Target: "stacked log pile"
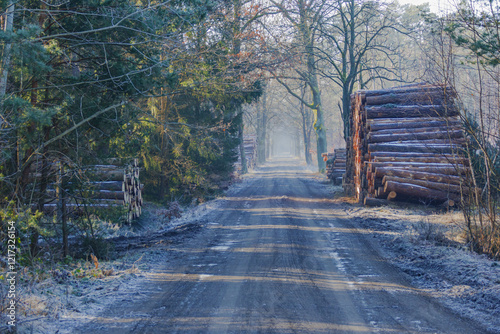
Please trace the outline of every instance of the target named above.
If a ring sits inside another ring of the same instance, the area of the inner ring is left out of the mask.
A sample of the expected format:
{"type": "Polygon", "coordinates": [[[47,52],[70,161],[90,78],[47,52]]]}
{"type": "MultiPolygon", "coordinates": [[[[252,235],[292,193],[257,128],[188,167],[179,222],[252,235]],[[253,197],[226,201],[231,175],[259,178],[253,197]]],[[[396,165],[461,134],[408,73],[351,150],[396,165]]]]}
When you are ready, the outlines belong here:
{"type": "Polygon", "coordinates": [[[346,149],[334,149],[334,153],[323,153],[322,155],[325,162],[326,160],[326,174],[329,179],[336,185],[341,185],[342,183],[343,176],[346,170],[346,149]]]}
{"type": "Polygon", "coordinates": [[[43,177],[47,183],[45,201],[43,209],[46,214],[53,214],[60,210],[68,214],[80,214],[87,208],[97,208],[101,209],[124,206],[126,213],[126,217],[129,222],[141,215],[143,201],[142,196],[143,184],[140,184],[138,160],[134,159],[131,163],[123,164],[116,160],[114,165],[96,165],[81,167],[67,166],[63,168],[60,162],[52,164],[44,172],[38,165],[34,165],[34,170],[31,176],[38,179],[43,177]]]}
{"type": "Polygon", "coordinates": [[[143,202],[142,197],[142,190],[144,185],[140,183],[139,176],[140,169],[138,163],[138,159],[134,159],[132,163],[126,166],[124,170],[124,175],[122,187],[122,191],[124,195],[124,204],[127,209],[128,220],[130,221],[134,219],[139,218],[142,212],[142,206],[143,202]]]}
{"type": "Polygon", "coordinates": [[[359,91],[351,96],[351,136],[348,143],[347,168],[345,179],[345,191],[355,195],[358,201],[367,205],[384,204],[387,200],[422,201],[452,205],[459,200],[464,188],[461,184],[469,163],[462,153],[464,149],[465,140],[457,110],[453,105],[454,92],[449,86],[418,84],[383,90],[359,91]]]}

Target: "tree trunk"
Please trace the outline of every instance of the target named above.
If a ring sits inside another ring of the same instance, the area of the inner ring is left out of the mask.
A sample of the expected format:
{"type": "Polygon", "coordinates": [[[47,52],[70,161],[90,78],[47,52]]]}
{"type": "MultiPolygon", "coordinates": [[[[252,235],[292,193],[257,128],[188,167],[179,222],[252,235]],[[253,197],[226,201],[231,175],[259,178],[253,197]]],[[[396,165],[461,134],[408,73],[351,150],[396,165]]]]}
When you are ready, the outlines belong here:
{"type": "Polygon", "coordinates": [[[69,234],[66,217],[66,201],[65,188],[63,178],[63,164],[60,162],[58,162],[58,168],[56,184],[57,204],[57,220],[61,223],[63,248],[63,256],[66,257],[69,253],[69,249],[68,240],[69,234]]]}
{"type": "Polygon", "coordinates": [[[241,165],[241,173],[245,175],[248,171],[246,158],[245,154],[244,135],[244,125],[242,120],[239,126],[238,134],[240,142],[239,149],[240,153],[241,165]]]}
{"type": "Polygon", "coordinates": [[[300,140],[300,129],[297,129],[295,134],[294,137],[295,139],[294,144],[295,142],[294,149],[294,155],[299,158],[300,158],[300,147],[301,149],[300,140]]]}
{"type": "Polygon", "coordinates": [[[307,71],[305,76],[306,81],[310,88],[312,95],[312,109],[314,116],[314,121],[313,126],[316,133],[317,145],[317,157],[318,169],[320,172],[324,172],[326,167],[325,161],[323,161],[321,154],[327,151],[327,145],[326,132],[324,126],[324,120],[320,89],[319,86],[315,53],[315,40],[310,29],[307,12],[306,3],[301,1],[299,11],[300,23],[299,27],[304,43],[306,57],[307,71]]]}
{"type": "MultiPolygon", "coordinates": [[[[6,93],[8,73],[10,65],[11,53],[12,44],[9,42],[5,44],[3,51],[2,58],[0,76],[0,101],[4,97],[6,93]]],[[[13,1],[9,1],[7,7],[6,13],[5,24],[4,29],[5,33],[10,33],[13,29],[13,25],[15,5],[13,1]]],[[[2,124],[2,120],[0,117],[0,125],[2,124]]]]}
{"type": "MultiPolygon", "coordinates": [[[[233,16],[232,28],[233,48],[232,52],[234,57],[240,54],[242,41],[241,40],[241,24],[242,8],[242,4],[240,0],[233,0],[234,11],[233,16]]],[[[237,111],[237,114],[241,115],[241,118],[238,131],[238,135],[240,142],[239,149],[240,153],[241,165],[241,173],[244,174],[248,171],[247,163],[245,155],[244,140],[244,127],[242,115],[243,111],[240,105],[237,111]]]]}
{"type": "MultiPolygon", "coordinates": [[[[304,145],[304,149],[306,164],[308,165],[312,165],[312,159],[310,149],[311,149],[310,144],[310,114],[305,110],[304,103],[302,103],[301,102],[300,111],[302,118],[302,129],[304,145]]],[[[304,99],[305,91],[302,95],[304,99]]]]}
{"type": "Polygon", "coordinates": [[[314,127],[316,133],[317,139],[317,154],[318,170],[321,172],[325,172],[326,164],[322,157],[322,153],[327,152],[327,145],[326,132],[324,126],[323,112],[322,108],[320,95],[319,91],[319,87],[313,88],[313,99],[315,107],[313,110],[315,118],[314,127]]]}
{"type": "Polygon", "coordinates": [[[272,139],[271,136],[268,134],[267,133],[266,140],[266,160],[267,160],[271,159],[272,155],[272,151],[271,153],[272,147],[271,143],[272,139]]]}
{"type": "Polygon", "coordinates": [[[343,124],[344,134],[344,138],[348,143],[348,139],[351,135],[351,128],[350,121],[352,116],[351,115],[351,101],[349,91],[347,85],[344,85],[343,89],[342,106],[342,111],[341,109],[343,124]]]}
{"type": "Polygon", "coordinates": [[[267,116],[267,93],[265,90],[262,97],[262,102],[258,103],[257,110],[257,130],[256,128],[257,136],[257,161],[260,165],[266,161],[266,138],[267,116]]]}
{"type": "Polygon", "coordinates": [[[302,116],[303,119],[302,126],[303,137],[304,143],[305,158],[307,165],[311,165],[312,163],[312,161],[310,149],[310,140],[306,126],[306,121],[304,113],[302,116]]]}

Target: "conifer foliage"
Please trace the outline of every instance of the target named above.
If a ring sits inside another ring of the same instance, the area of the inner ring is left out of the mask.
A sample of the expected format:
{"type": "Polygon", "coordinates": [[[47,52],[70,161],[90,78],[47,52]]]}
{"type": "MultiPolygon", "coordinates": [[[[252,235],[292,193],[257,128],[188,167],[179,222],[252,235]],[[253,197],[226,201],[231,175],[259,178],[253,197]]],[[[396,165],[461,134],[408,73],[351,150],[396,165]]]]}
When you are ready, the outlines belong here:
{"type": "Polygon", "coordinates": [[[213,194],[231,174],[238,144],[237,130],[242,121],[239,106],[259,96],[260,88],[257,75],[248,80],[242,76],[253,67],[231,55],[230,23],[224,24],[224,4],[206,0],[154,1],[79,0],[21,1],[2,0],[0,6],[3,14],[1,18],[0,49],[2,54],[0,88],[0,204],[2,231],[8,220],[18,220],[23,243],[30,238],[34,247],[42,228],[43,213],[55,168],[66,177],[65,191],[81,191],[86,181],[74,175],[85,166],[108,163],[109,158],[139,158],[142,166],[141,181],[145,183],[148,199],[164,202],[174,199],[188,200],[213,194]],[[211,26],[214,16],[220,24],[211,26]]]}

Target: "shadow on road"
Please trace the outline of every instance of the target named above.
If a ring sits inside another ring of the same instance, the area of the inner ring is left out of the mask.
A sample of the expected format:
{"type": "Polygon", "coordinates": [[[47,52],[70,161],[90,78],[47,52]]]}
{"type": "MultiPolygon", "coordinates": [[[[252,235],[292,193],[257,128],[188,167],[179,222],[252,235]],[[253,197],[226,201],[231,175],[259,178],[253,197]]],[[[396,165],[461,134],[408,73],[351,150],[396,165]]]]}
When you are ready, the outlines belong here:
{"type": "Polygon", "coordinates": [[[372,333],[488,333],[470,322],[461,319],[429,298],[425,292],[411,287],[402,274],[384,260],[372,238],[373,231],[355,225],[343,212],[342,207],[328,198],[328,191],[317,176],[297,160],[277,159],[259,168],[246,177],[243,183],[225,199],[224,205],[213,210],[207,217],[204,226],[187,243],[165,246],[165,265],[147,274],[138,289],[139,295],[114,306],[82,332],[98,330],[107,333],[372,333]]]}

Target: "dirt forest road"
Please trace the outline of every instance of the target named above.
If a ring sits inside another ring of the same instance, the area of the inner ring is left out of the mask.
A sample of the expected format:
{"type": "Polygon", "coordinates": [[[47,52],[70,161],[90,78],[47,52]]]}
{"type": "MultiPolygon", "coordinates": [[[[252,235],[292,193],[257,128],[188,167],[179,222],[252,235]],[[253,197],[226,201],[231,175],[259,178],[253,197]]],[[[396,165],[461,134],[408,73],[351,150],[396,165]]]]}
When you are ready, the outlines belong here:
{"type": "Polygon", "coordinates": [[[384,260],[374,238],[364,229],[355,225],[343,212],[342,206],[327,198],[318,185],[321,180],[293,159],[274,161],[252,173],[239,188],[229,194],[224,205],[208,215],[201,228],[191,231],[193,235],[182,242],[166,246],[165,262],[146,277],[135,298],[112,305],[101,316],[77,331],[81,333],[352,333],[489,333],[469,320],[462,319],[408,283],[404,275],[384,260]]]}

